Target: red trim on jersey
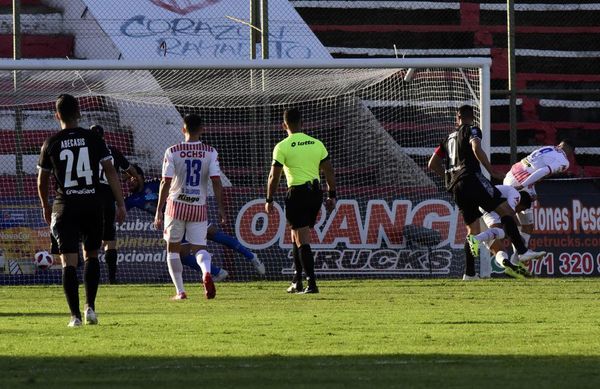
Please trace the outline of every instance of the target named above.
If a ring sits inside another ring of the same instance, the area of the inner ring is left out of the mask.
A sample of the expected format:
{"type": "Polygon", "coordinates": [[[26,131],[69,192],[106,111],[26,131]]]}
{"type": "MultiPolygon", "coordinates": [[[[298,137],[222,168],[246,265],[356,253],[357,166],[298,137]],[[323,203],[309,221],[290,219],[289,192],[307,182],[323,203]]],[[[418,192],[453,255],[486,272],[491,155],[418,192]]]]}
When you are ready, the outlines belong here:
{"type": "Polygon", "coordinates": [[[170,153],[173,153],[181,151],[202,151],[213,152],[214,148],[210,146],[200,142],[196,143],[181,143],[170,147],[169,150],[170,153]]]}
{"type": "Polygon", "coordinates": [[[200,222],[207,221],[207,208],[206,204],[203,205],[191,204],[180,202],[173,201],[172,199],[167,199],[167,203],[165,211],[165,214],[169,216],[174,219],[185,221],[194,222],[200,222]]]}
{"type": "Polygon", "coordinates": [[[520,183],[524,182],[531,174],[528,172],[521,162],[516,162],[511,168],[511,172],[516,180],[520,183]]]}
{"type": "Polygon", "coordinates": [[[441,158],[443,158],[447,155],[445,153],[439,145],[434,151],[434,154],[441,158]]]}

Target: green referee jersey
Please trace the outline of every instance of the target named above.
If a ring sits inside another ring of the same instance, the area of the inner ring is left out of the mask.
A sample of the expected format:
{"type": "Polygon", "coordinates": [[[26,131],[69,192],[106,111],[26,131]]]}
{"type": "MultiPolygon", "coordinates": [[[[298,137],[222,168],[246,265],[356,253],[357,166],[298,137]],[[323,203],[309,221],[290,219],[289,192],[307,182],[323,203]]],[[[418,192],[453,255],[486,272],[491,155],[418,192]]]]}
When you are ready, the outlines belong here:
{"type": "Polygon", "coordinates": [[[300,132],[290,135],[276,145],[273,151],[273,164],[277,163],[283,166],[283,170],[286,177],[288,187],[304,184],[308,181],[312,182],[320,177],[319,170],[320,162],[328,158],[328,153],[323,143],[319,140],[300,132]]]}

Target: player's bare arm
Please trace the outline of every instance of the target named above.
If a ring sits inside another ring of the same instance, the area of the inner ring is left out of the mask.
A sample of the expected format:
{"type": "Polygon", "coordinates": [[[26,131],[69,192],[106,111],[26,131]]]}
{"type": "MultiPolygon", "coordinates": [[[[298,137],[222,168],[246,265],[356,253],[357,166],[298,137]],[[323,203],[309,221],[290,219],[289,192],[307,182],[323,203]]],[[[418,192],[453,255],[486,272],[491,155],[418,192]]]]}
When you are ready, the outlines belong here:
{"type": "Polygon", "coordinates": [[[49,203],[49,190],[50,172],[39,168],[37,183],[38,195],[41,202],[43,213],[44,220],[45,220],[49,226],[51,222],[51,207],[49,203]]]}
{"type": "Polygon", "coordinates": [[[116,202],[116,208],[115,219],[119,224],[124,222],[126,215],[126,211],[125,207],[124,198],[122,192],[119,178],[113,164],[110,159],[106,159],[100,162],[105,172],[106,177],[111,189],[116,202]]]}
{"type": "Polygon", "coordinates": [[[265,210],[267,213],[271,213],[273,209],[273,197],[276,192],[279,185],[281,174],[283,169],[282,166],[272,165],[271,168],[268,179],[267,194],[265,206],[265,210]]]}
{"type": "Polygon", "coordinates": [[[214,177],[210,177],[212,182],[214,192],[218,207],[220,217],[220,221],[223,225],[227,222],[226,211],[225,213],[223,198],[223,189],[222,182],[220,176],[216,176],[214,177]]]}
{"type": "Polygon", "coordinates": [[[470,141],[473,152],[478,160],[490,174],[494,178],[501,181],[505,178],[505,174],[497,172],[494,170],[489,160],[487,155],[482,148],[480,139],[474,138],[470,141]]]}
{"type": "Polygon", "coordinates": [[[138,172],[136,168],[132,165],[130,165],[128,169],[125,171],[129,176],[136,184],[135,189],[136,192],[139,192],[143,190],[144,186],[144,181],[143,179],[138,172]]]}
{"type": "Polygon", "coordinates": [[[328,158],[327,160],[321,162],[320,167],[321,170],[324,174],[326,179],[328,195],[325,203],[327,211],[331,212],[335,209],[336,201],[336,183],[333,166],[328,158]]]}
{"type": "Polygon", "coordinates": [[[164,211],[165,206],[167,198],[171,185],[172,178],[168,177],[163,177],[160,184],[159,195],[155,217],[154,224],[155,228],[159,231],[163,229],[164,211]]]}
{"type": "Polygon", "coordinates": [[[428,163],[428,167],[438,175],[443,178],[444,178],[445,171],[442,158],[434,152],[431,157],[428,163]]]}

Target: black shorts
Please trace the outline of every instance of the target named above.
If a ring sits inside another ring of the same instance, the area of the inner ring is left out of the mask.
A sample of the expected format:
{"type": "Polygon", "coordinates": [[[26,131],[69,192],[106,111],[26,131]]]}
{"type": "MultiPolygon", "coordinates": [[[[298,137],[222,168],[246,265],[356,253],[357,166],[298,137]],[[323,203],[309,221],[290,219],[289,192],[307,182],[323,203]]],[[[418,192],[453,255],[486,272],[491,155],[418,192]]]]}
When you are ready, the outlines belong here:
{"type": "Polygon", "coordinates": [[[314,227],[315,223],[323,201],[323,192],[318,184],[312,183],[308,183],[303,185],[293,186],[288,189],[285,201],[285,211],[286,219],[292,229],[298,229],[304,227],[314,227]]]}
{"type": "Polygon", "coordinates": [[[468,225],[476,221],[482,214],[479,209],[479,206],[488,212],[493,211],[506,200],[502,197],[500,191],[487,179],[480,173],[476,173],[478,174],[465,176],[458,181],[454,186],[452,191],[454,196],[454,201],[458,206],[463,216],[464,222],[468,225]]]}
{"type": "Polygon", "coordinates": [[[102,208],[94,205],[64,205],[60,204],[53,207],[52,215],[51,232],[57,242],[60,254],[75,253],[79,253],[80,238],[86,251],[99,250],[102,240],[102,208]]]}
{"type": "Polygon", "coordinates": [[[114,197],[113,197],[112,192],[109,194],[101,194],[102,202],[103,220],[103,224],[102,239],[105,241],[114,241],[116,236],[115,217],[116,210],[114,197]]]}

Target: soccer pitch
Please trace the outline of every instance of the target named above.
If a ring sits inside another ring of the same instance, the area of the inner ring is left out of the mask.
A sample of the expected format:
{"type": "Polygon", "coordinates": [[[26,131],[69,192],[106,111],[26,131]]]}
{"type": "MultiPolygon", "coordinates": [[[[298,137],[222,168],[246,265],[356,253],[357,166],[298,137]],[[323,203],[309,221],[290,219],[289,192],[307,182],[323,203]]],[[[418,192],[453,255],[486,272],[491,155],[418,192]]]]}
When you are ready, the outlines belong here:
{"type": "Polygon", "coordinates": [[[101,286],[97,302],[100,325],[67,329],[68,311],[61,286],[0,287],[0,360],[2,367],[0,386],[4,388],[140,387],[297,388],[481,387],[492,388],[523,387],[600,388],[600,279],[539,279],[519,281],[501,279],[475,282],[452,280],[321,281],[319,295],[290,295],[285,293],[286,282],[219,283],[215,300],[205,300],[200,285],[187,284],[189,301],[170,301],[173,286],[125,285],[101,286]]]}

